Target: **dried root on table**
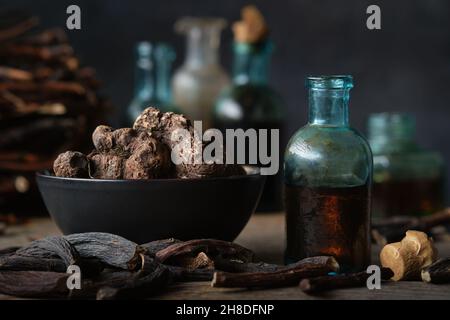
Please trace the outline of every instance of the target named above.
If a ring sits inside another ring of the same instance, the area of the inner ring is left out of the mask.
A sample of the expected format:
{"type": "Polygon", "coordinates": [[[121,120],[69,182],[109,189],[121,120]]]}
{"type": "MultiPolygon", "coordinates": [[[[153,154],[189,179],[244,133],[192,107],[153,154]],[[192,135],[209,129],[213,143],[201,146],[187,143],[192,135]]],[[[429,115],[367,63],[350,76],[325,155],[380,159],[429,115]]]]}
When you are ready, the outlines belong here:
{"type": "Polygon", "coordinates": [[[383,246],[388,243],[401,241],[407,230],[415,230],[425,232],[430,235],[435,239],[441,238],[442,239],[448,238],[448,232],[445,226],[450,224],[450,208],[446,208],[434,213],[433,214],[421,217],[403,217],[403,216],[387,218],[372,224],[372,240],[376,243],[383,246]]]}
{"type": "MultiPolygon", "coordinates": [[[[359,272],[346,274],[328,275],[311,278],[306,278],[300,281],[299,286],[302,291],[308,294],[315,294],[331,290],[344,288],[359,287],[364,287],[367,285],[367,281],[371,274],[364,271],[359,272]]],[[[380,272],[381,274],[381,280],[388,280],[394,275],[391,269],[387,268],[381,268],[380,272]]]]}
{"type": "Polygon", "coordinates": [[[144,298],[162,292],[173,282],[182,281],[212,281],[213,287],[274,287],[296,285],[302,278],[322,275],[338,271],[339,266],[334,258],[325,256],[307,258],[287,266],[277,265],[256,261],[252,251],[234,243],[212,239],[202,239],[183,241],[172,239],[160,240],[140,245],[119,236],[107,233],[92,232],[60,236],[53,236],[34,241],[22,248],[11,248],[0,251],[0,293],[24,297],[85,298],[110,299],[129,298],[144,298]],[[75,264],[80,267],[82,275],[81,290],[68,290],[66,283],[70,275],[66,273],[67,267],[75,264]]]}
{"type": "Polygon", "coordinates": [[[405,237],[399,242],[388,244],[381,249],[380,258],[382,266],[389,268],[395,273],[392,279],[396,281],[403,280],[415,280],[420,279],[421,271],[437,260],[437,250],[435,247],[432,239],[428,237],[426,233],[418,231],[410,230],[406,232],[405,237]]]}
{"type": "Polygon", "coordinates": [[[440,283],[450,283],[450,258],[449,258],[439,260],[422,270],[421,275],[422,280],[426,282],[439,284],[440,283]]]}

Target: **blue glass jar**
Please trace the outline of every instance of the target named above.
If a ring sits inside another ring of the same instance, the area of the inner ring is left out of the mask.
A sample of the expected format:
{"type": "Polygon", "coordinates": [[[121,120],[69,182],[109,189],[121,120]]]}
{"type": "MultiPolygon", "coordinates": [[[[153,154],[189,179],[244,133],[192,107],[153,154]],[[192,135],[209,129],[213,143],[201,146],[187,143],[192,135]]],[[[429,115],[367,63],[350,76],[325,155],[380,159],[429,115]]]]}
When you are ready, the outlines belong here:
{"type": "Polygon", "coordinates": [[[368,123],[368,134],[374,157],[373,211],[374,217],[407,216],[422,216],[436,212],[444,207],[444,186],[445,174],[444,161],[441,155],[437,152],[426,150],[417,144],[415,140],[415,119],[412,115],[404,113],[379,113],[370,115],[368,123]]]}
{"type": "Polygon", "coordinates": [[[177,113],[178,109],[171,102],[170,77],[171,65],[175,58],[174,50],[169,45],[163,44],[158,44],[154,47],[150,42],[144,41],[138,43],[136,46],[135,85],[135,89],[133,97],[127,109],[127,124],[132,125],[141,112],[146,108],[150,106],[154,106],[164,112],[172,111],[177,113]]]}
{"type": "Polygon", "coordinates": [[[287,242],[286,253],[286,262],[293,262],[306,257],[321,255],[332,255],[337,259],[344,271],[363,270],[370,262],[370,228],[372,165],[372,154],[368,143],[362,135],[349,126],[348,117],[349,92],[353,85],[352,76],[322,76],[307,78],[306,85],[309,90],[309,122],[292,136],[286,149],[284,164],[284,175],[287,242]]]}

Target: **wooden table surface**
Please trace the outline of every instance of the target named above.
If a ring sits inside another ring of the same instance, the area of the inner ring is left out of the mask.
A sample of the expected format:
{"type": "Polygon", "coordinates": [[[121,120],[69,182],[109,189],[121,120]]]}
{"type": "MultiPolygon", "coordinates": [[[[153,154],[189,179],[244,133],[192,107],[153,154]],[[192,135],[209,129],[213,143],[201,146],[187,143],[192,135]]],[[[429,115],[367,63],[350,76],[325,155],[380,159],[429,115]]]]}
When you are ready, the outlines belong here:
{"type": "MultiPolygon", "coordinates": [[[[181,283],[173,285],[167,292],[156,297],[158,299],[180,299],[184,300],[197,299],[219,299],[242,300],[265,299],[381,299],[450,299],[450,284],[436,285],[413,281],[409,282],[392,282],[382,283],[381,290],[369,290],[365,288],[356,288],[335,290],[319,296],[308,296],[296,287],[258,290],[212,288],[209,282],[203,282],[181,283]]],[[[240,244],[253,250],[262,261],[277,263],[282,263],[284,244],[284,216],[280,213],[274,214],[257,214],[253,216],[247,226],[235,241],[240,244]]],[[[0,237],[0,249],[12,246],[21,246],[32,240],[60,232],[50,219],[41,218],[32,220],[28,224],[8,228],[5,234],[0,237]]],[[[436,244],[441,257],[450,257],[450,242],[442,242],[436,244]]],[[[373,263],[377,264],[380,247],[374,246],[372,258],[373,263]]],[[[0,299],[13,299],[15,298],[0,294],[0,299]]]]}

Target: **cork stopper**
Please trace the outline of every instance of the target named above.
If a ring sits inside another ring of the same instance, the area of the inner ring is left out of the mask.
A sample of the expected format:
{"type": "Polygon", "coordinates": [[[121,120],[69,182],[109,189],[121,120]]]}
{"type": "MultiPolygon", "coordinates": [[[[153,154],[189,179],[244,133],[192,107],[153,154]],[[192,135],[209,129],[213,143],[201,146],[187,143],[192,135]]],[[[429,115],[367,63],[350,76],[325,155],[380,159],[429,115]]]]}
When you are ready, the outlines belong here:
{"type": "Polygon", "coordinates": [[[268,29],[264,18],[260,11],[253,5],[249,5],[244,7],[241,11],[241,20],[234,23],[232,27],[234,34],[234,38],[236,42],[254,44],[263,41],[267,37],[268,33],[268,29]]]}

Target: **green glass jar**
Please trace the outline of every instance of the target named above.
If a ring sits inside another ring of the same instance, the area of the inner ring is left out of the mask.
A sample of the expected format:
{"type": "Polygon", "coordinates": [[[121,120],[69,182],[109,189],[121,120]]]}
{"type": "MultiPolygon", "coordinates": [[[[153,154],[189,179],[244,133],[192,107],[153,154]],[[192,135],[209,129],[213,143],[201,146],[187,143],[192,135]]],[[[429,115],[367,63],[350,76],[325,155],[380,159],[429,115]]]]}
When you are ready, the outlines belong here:
{"type": "Polygon", "coordinates": [[[423,216],[435,212],[444,207],[444,161],[439,153],[427,151],[420,147],[415,140],[415,120],[412,115],[403,113],[380,113],[369,116],[368,126],[369,140],[374,154],[374,172],[373,207],[374,217],[388,217],[398,215],[423,216]]]}
{"type": "Polygon", "coordinates": [[[135,91],[132,100],[129,105],[127,111],[127,125],[132,125],[136,119],[144,109],[150,106],[154,106],[164,112],[172,111],[177,113],[178,109],[173,104],[171,100],[170,77],[171,66],[175,58],[174,50],[168,44],[158,44],[154,46],[146,41],[137,43],[136,48],[135,85],[135,91]]]}
{"type": "MultiPolygon", "coordinates": [[[[234,51],[233,70],[233,83],[222,92],[216,103],[213,116],[213,123],[214,127],[221,130],[241,128],[245,130],[250,128],[259,129],[279,129],[281,138],[283,131],[284,112],[285,106],[281,96],[268,84],[270,63],[273,50],[273,45],[270,39],[266,41],[254,44],[250,43],[235,42],[233,47],[234,51]]],[[[280,210],[282,206],[281,199],[281,173],[272,176],[268,176],[257,211],[273,211],[280,210]]]]}
{"type": "Polygon", "coordinates": [[[332,255],[337,259],[344,271],[363,270],[370,262],[370,220],[372,169],[372,155],[369,145],[361,134],[349,126],[348,117],[349,92],[353,85],[351,76],[322,76],[307,78],[306,83],[309,90],[309,122],[292,136],[286,149],[284,163],[284,171],[286,222],[287,239],[286,262],[290,263],[306,257],[321,255],[332,255]]]}

